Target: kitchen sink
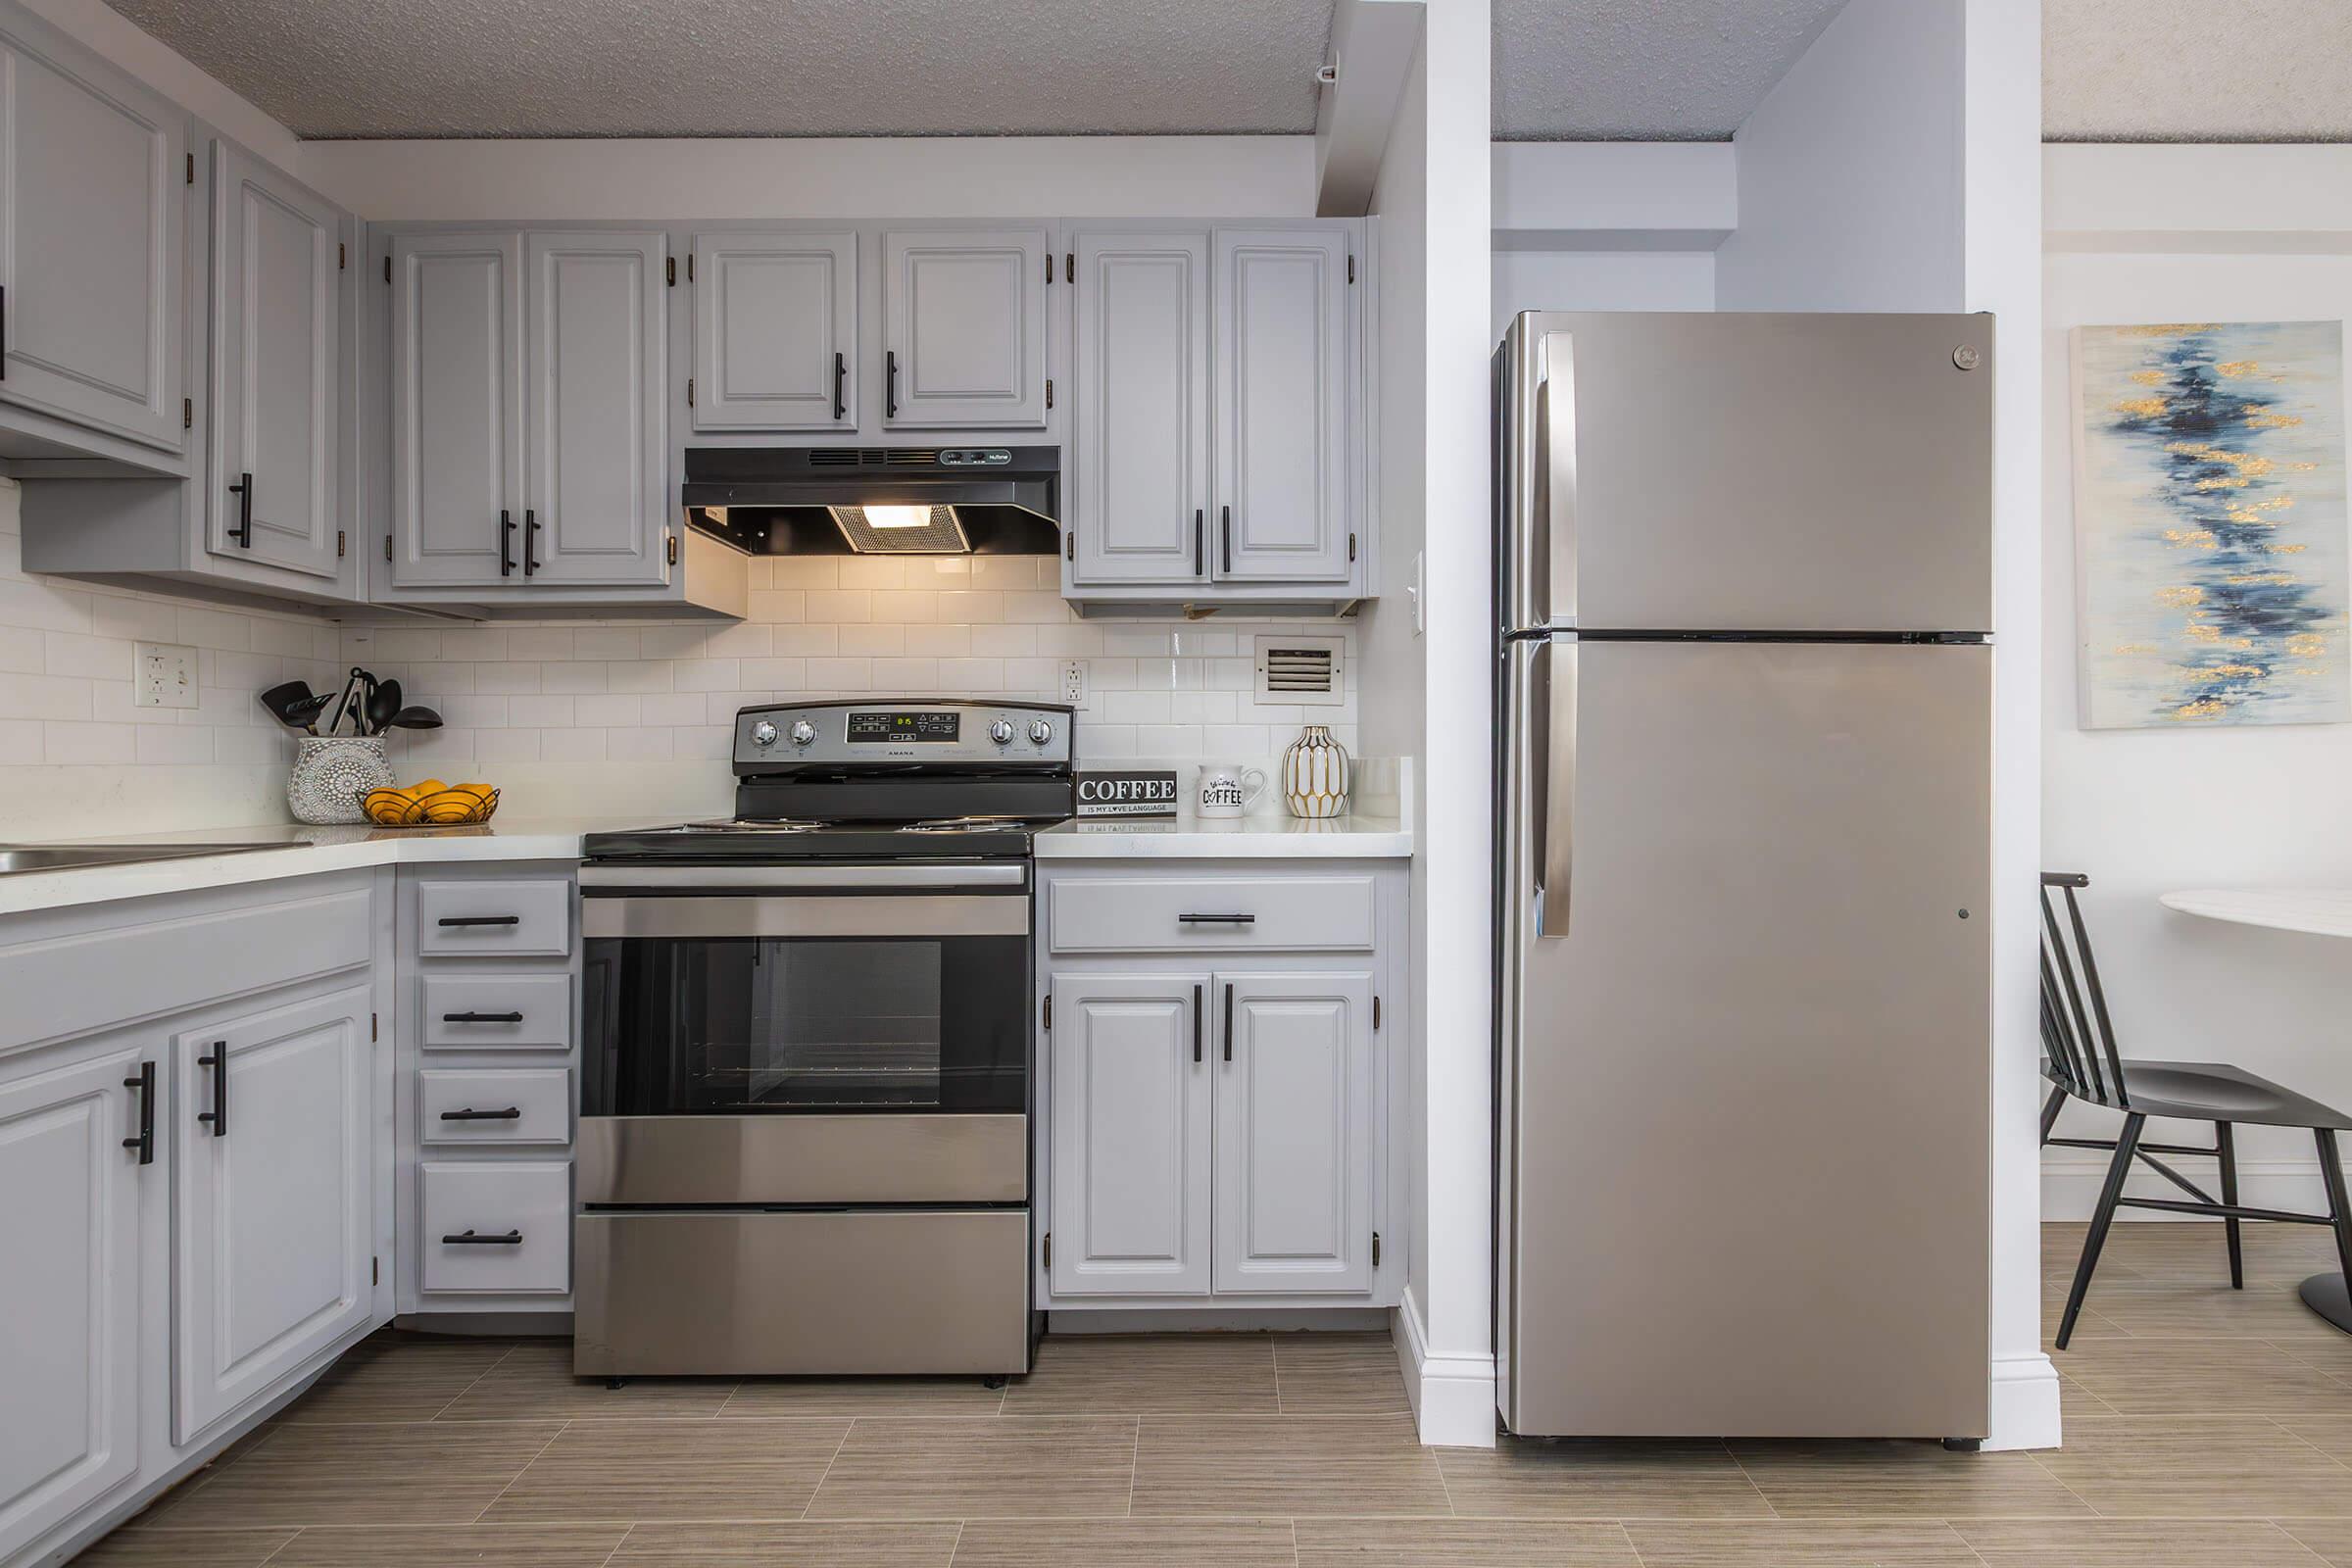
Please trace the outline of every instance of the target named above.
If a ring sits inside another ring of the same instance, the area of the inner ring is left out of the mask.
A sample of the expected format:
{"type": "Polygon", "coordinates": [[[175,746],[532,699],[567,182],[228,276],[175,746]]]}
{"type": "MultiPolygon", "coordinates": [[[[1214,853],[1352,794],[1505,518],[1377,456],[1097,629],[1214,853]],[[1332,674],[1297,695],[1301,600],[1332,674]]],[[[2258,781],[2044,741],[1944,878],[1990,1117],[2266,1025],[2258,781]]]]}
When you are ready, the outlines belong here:
{"type": "Polygon", "coordinates": [[[220,842],[157,845],[61,845],[16,846],[0,845],[0,875],[74,869],[300,847],[290,843],[220,842]]]}

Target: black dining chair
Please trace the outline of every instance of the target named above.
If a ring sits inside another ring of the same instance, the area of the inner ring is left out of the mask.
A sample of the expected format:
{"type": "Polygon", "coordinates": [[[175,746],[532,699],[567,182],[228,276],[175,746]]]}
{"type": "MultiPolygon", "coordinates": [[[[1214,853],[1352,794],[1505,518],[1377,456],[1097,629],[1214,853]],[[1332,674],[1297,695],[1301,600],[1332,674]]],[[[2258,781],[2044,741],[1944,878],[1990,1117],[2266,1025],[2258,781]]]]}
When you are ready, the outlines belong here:
{"type": "Polygon", "coordinates": [[[2352,1130],[2352,1117],[2244,1070],[2225,1063],[2128,1060],[2122,1057],[2077,894],[2089,881],[2081,873],[2044,872],[2041,877],[2040,1028],[2045,1054],[2041,1072],[2053,1085],[2040,1117],[2042,1145],[2114,1151],[2055,1342],[2061,1350],[2068,1345],[2118,1206],[2222,1217],[2224,1221],[2232,1288],[2244,1289],[2240,1222],[2247,1219],[2331,1226],[2345,1274],[2352,1279],[2352,1207],[2339,1158],[2336,1134],[2352,1130]],[[2239,1205],[2233,1132],[2235,1123],[2305,1128],[2314,1135],[2329,1212],[2317,1215],[2239,1205]],[[2069,1098],[2123,1113],[2123,1127],[2113,1141],[2052,1136],[2061,1109],[2069,1098]],[[2148,1143],[2141,1136],[2150,1116],[2212,1122],[2215,1147],[2148,1143]],[[2122,1191],[2136,1159],[2195,1200],[2133,1198],[2122,1191]],[[2159,1156],[2217,1156],[2221,1194],[2217,1200],[2159,1156]],[[2051,895],[2055,888],[2065,907],[2063,921],[2051,895]]]}

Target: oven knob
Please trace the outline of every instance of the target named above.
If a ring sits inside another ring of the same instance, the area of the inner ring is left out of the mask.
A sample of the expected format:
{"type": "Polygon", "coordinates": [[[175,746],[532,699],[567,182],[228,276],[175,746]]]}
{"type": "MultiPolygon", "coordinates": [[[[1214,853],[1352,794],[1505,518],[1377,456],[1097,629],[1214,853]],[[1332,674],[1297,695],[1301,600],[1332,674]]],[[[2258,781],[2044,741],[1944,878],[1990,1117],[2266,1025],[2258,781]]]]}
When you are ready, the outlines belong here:
{"type": "Polygon", "coordinates": [[[1028,738],[1034,744],[1042,747],[1049,743],[1054,735],[1054,728],[1050,721],[1040,718],[1031,723],[1028,730],[1028,738]]]}
{"type": "Polygon", "coordinates": [[[794,722],[790,731],[790,737],[795,747],[806,747],[813,743],[816,737],[816,731],[810,723],[805,719],[794,722]]]}
{"type": "Polygon", "coordinates": [[[1008,745],[1014,737],[1014,727],[1006,720],[1001,718],[990,723],[988,734],[997,745],[1008,745]]]}
{"type": "Polygon", "coordinates": [[[751,738],[755,746],[762,748],[772,746],[778,738],[778,732],[775,725],[769,720],[762,719],[756,722],[751,730],[751,738]]]}

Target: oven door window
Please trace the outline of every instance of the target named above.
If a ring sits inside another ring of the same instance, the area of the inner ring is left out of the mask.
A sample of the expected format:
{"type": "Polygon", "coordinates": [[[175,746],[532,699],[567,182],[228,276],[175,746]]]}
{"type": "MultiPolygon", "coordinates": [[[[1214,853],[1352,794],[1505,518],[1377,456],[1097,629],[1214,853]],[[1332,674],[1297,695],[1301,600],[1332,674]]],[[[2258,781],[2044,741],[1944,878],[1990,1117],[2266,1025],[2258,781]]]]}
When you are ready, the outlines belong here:
{"type": "Polygon", "coordinates": [[[710,937],[598,938],[586,943],[583,1113],[618,1115],[821,1111],[1021,1111],[1026,1101],[1028,939],[1020,936],[942,936],[914,938],[710,937]]]}

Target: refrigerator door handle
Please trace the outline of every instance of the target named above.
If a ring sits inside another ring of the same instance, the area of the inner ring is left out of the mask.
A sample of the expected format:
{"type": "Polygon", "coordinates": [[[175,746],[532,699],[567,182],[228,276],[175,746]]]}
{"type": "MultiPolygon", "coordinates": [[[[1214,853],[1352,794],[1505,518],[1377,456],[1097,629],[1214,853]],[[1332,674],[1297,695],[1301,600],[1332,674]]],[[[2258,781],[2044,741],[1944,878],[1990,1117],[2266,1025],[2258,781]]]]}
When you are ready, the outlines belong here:
{"type": "Polygon", "coordinates": [[[1534,574],[1539,609],[1545,622],[1575,622],[1579,608],[1577,561],[1577,437],[1574,337],[1569,331],[1546,332],[1542,345],[1543,379],[1539,392],[1535,525],[1526,569],[1534,574]]]}
{"type": "Polygon", "coordinates": [[[1563,939],[1570,929],[1576,779],[1577,697],[1580,649],[1571,637],[1548,638],[1531,662],[1531,764],[1537,793],[1531,838],[1539,901],[1540,936],[1563,939]]]}

